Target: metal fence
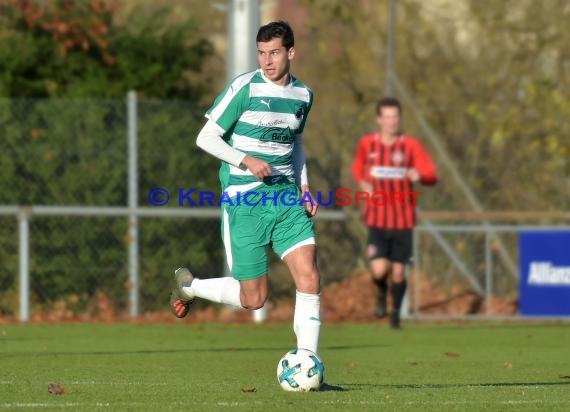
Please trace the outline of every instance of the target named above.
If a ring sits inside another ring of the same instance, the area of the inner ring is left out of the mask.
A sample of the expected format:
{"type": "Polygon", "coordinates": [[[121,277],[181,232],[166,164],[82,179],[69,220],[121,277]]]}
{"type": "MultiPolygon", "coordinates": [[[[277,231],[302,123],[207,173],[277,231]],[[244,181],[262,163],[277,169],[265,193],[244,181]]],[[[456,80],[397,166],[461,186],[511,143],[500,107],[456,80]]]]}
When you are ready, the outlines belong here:
{"type": "Polygon", "coordinates": [[[463,225],[439,225],[425,223],[416,228],[414,236],[414,269],[411,273],[412,292],[408,295],[410,316],[417,319],[511,318],[518,316],[518,298],[520,269],[519,260],[518,235],[524,231],[569,231],[570,227],[562,225],[557,226],[533,225],[493,225],[485,224],[463,225]]]}
{"type": "MultiPolygon", "coordinates": [[[[133,93],[125,101],[82,99],[0,99],[0,316],[28,320],[36,313],[53,313],[57,319],[83,313],[118,312],[132,316],[164,310],[174,268],[187,264],[202,277],[221,276],[225,271],[225,260],[220,235],[218,208],[180,207],[174,201],[163,207],[150,207],[147,196],[152,188],[161,187],[175,193],[179,188],[218,191],[218,161],[198,150],[193,141],[203,122],[204,107],[188,102],[138,101],[133,93]]],[[[517,233],[522,226],[438,226],[424,221],[416,230],[415,253],[416,265],[410,276],[409,315],[418,317],[516,314],[517,284],[517,233]]],[[[319,238],[319,264],[325,285],[344,280],[354,268],[366,266],[363,252],[366,234],[355,208],[321,208],[315,225],[319,238]]],[[[349,140],[335,139],[337,145],[311,163],[312,179],[319,190],[326,191],[350,184],[347,173],[354,146],[349,140]]],[[[294,289],[290,277],[274,255],[270,262],[273,298],[291,297],[294,289]]],[[[432,191],[420,201],[426,209],[437,209],[441,203],[461,205],[450,197],[452,179],[445,179],[437,193],[448,193],[443,200],[432,191]]],[[[318,136],[332,136],[325,129],[326,123],[317,121],[313,133],[318,136]]],[[[567,215],[558,219],[567,223],[567,215]]]]}
{"type": "MultiPolygon", "coordinates": [[[[3,222],[2,238],[9,239],[12,231],[12,243],[4,243],[2,269],[5,286],[1,310],[6,313],[14,313],[14,291],[18,290],[18,311],[20,320],[29,320],[31,308],[56,310],[54,304],[70,314],[78,312],[93,312],[102,295],[111,302],[112,308],[127,311],[133,318],[141,313],[164,310],[170,289],[173,270],[182,265],[189,265],[205,277],[224,275],[225,260],[219,238],[219,208],[196,208],[164,209],[152,207],[69,207],[47,206],[18,207],[0,206],[0,215],[3,222]],[[92,234],[92,226],[105,235],[103,242],[85,235],[92,234]],[[194,250],[190,258],[188,252],[176,255],[176,248],[168,245],[177,245],[194,250]],[[153,245],[158,243],[166,245],[157,256],[153,245]],[[43,261],[46,251],[50,257],[49,261],[43,261]],[[133,220],[137,226],[137,232],[132,231],[133,220]],[[197,229],[197,236],[186,236],[197,229]],[[132,245],[136,242],[136,248],[132,257],[132,245]]],[[[344,212],[323,211],[316,226],[325,237],[327,230],[321,221],[336,222],[339,227],[345,222],[344,212]]]]}
{"type": "MultiPolygon", "coordinates": [[[[178,189],[219,192],[218,173],[219,162],[199,150],[195,144],[195,137],[203,122],[204,107],[187,102],[137,101],[135,94],[131,92],[125,101],[86,99],[0,99],[0,152],[0,314],[27,320],[34,313],[49,312],[58,318],[77,313],[94,313],[109,309],[135,316],[148,312],[164,310],[172,280],[172,271],[181,265],[188,265],[203,278],[225,274],[225,258],[220,237],[219,208],[179,206],[175,200],[165,207],[152,207],[146,197],[152,188],[160,187],[176,193],[178,189]]],[[[347,257],[357,246],[341,210],[323,210],[315,224],[323,238],[342,238],[342,241],[322,245],[321,258],[324,269],[332,265],[330,256],[347,255],[343,262],[334,262],[336,271],[325,282],[336,281],[349,271],[353,261],[347,257]]],[[[290,294],[291,280],[278,268],[274,292],[276,296],[290,294]]],[[[271,262],[272,267],[279,266],[275,256],[271,262]]]]}
{"type": "MultiPolygon", "coordinates": [[[[202,234],[219,232],[219,210],[212,208],[165,209],[150,207],[61,207],[53,206],[13,207],[1,206],[0,215],[2,238],[12,238],[12,243],[3,243],[2,271],[10,276],[4,276],[0,307],[4,314],[17,313],[20,320],[29,320],[31,311],[50,310],[58,320],[80,313],[91,313],[106,309],[99,306],[109,303],[110,310],[126,312],[134,318],[142,313],[164,310],[168,295],[172,271],[178,264],[187,264],[187,253],[177,256],[166,247],[158,256],[152,251],[155,242],[170,244],[187,243],[186,247],[201,250],[192,259],[191,264],[208,277],[223,274],[224,261],[223,250],[216,240],[203,242],[206,236],[185,238],[196,226],[202,234]],[[134,239],[128,237],[132,216],[136,217],[140,235],[134,260],[137,269],[135,278],[131,278],[129,246],[134,239]],[[97,227],[97,231],[114,234],[102,243],[81,234],[90,227],[97,227]],[[45,248],[51,261],[40,260],[45,248]],[[112,250],[112,256],[106,256],[100,249],[112,250]],[[83,261],[92,262],[84,266],[83,261]]],[[[424,223],[416,228],[414,243],[414,265],[409,274],[410,285],[405,312],[405,317],[417,319],[460,318],[501,318],[517,316],[518,282],[518,263],[514,272],[501,256],[498,245],[503,242],[510,258],[518,261],[518,232],[526,230],[569,230],[562,226],[480,225],[437,225],[424,223]]],[[[338,250],[328,250],[325,244],[323,261],[329,261],[323,271],[325,284],[342,280],[359,259],[359,243],[352,241],[354,247],[340,256],[338,250]],[[344,259],[349,262],[345,272],[337,271],[344,259]]],[[[323,211],[316,226],[320,237],[334,239],[347,232],[350,219],[343,211],[323,211]]],[[[277,298],[293,286],[282,272],[274,284],[277,298]]]]}

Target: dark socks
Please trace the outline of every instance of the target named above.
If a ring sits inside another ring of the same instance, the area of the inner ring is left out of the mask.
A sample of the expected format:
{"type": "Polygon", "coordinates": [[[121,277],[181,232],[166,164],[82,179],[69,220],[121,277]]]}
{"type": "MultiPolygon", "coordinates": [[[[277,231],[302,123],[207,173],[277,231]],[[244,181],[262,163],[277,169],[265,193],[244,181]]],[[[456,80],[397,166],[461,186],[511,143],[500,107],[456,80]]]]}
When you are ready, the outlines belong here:
{"type": "Polygon", "coordinates": [[[388,287],[387,281],[386,277],[384,277],[380,279],[374,278],[374,282],[378,288],[379,294],[380,295],[385,295],[387,291],[388,287]]]}
{"type": "Polygon", "coordinates": [[[391,293],[393,301],[393,305],[394,311],[399,312],[401,307],[403,298],[406,290],[407,284],[406,280],[398,283],[393,282],[391,285],[391,293]]]}
{"type": "Polygon", "coordinates": [[[380,279],[372,278],[377,286],[378,292],[377,298],[376,313],[377,318],[383,318],[387,313],[386,300],[387,296],[387,292],[388,286],[386,277],[380,279]]]}

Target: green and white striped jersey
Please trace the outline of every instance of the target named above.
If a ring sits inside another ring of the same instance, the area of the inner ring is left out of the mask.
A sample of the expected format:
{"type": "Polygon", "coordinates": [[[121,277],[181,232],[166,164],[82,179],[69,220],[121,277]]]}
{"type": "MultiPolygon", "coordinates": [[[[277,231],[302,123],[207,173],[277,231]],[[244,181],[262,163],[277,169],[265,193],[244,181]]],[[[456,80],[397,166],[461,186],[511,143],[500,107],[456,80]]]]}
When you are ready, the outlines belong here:
{"type": "MultiPolygon", "coordinates": [[[[294,183],[294,173],[292,152],[295,138],[302,134],[313,99],[313,94],[310,88],[291,75],[289,83],[284,86],[277,85],[265,78],[263,72],[259,69],[236,77],[217,98],[206,114],[207,118],[217,123],[224,131],[224,140],[234,148],[246,154],[266,161],[273,169],[272,175],[266,179],[286,177],[294,183]]],[[[232,196],[238,191],[248,190],[262,184],[249,170],[243,170],[223,161],[220,170],[221,189],[232,196]]]]}

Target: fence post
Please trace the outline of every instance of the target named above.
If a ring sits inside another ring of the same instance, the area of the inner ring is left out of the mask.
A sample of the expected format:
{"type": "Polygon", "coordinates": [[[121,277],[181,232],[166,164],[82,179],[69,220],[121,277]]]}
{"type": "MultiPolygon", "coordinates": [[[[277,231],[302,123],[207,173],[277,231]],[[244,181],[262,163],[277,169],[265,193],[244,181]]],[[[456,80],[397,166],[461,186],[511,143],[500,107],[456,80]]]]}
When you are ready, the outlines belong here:
{"type": "Polygon", "coordinates": [[[490,236],[490,230],[486,228],[485,233],[485,279],[486,277],[485,286],[486,308],[486,312],[487,316],[492,314],[491,302],[492,286],[492,275],[491,271],[492,261],[491,251],[490,236]]]}
{"type": "MultiPolygon", "coordinates": [[[[232,79],[239,74],[257,68],[257,52],[252,46],[255,42],[257,31],[261,20],[260,13],[260,0],[228,0],[228,60],[228,79],[232,79]],[[244,54],[243,50],[249,51],[244,54]]],[[[267,308],[265,306],[261,308],[253,311],[253,318],[254,322],[262,322],[266,320],[267,316],[267,308]]],[[[228,272],[224,271],[226,276],[230,273],[228,268],[228,272]]]]}
{"type": "Polygon", "coordinates": [[[132,318],[137,317],[139,313],[139,287],[138,264],[138,218],[134,212],[138,204],[138,147],[137,140],[138,134],[137,125],[138,121],[137,110],[137,96],[135,91],[129,91],[127,97],[127,119],[128,125],[127,129],[128,149],[128,204],[130,211],[128,222],[128,257],[129,279],[129,313],[132,318]]]}
{"type": "Polygon", "coordinates": [[[412,253],[413,259],[413,273],[414,275],[413,284],[414,297],[413,302],[413,317],[417,318],[419,314],[420,302],[421,297],[420,290],[420,253],[419,242],[420,236],[419,231],[415,230],[412,232],[413,240],[413,249],[412,253]]]}
{"type": "Polygon", "coordinates": [[[396,73],[395,67],[396,53],[395,41],[396,39],[397,11],[396,4],[397,0],[389,0],[388,7],[388,25],[387,29],[386,60],[386,90],[385,95],[389,97],[393,96],[394,90],[391,73],[396,73]]]}
{"type": "Polygon", "coordinates": [[[19,318],[21,322],[29,321],[30,297],[29,264],[29,212],[27,209],[21,208],[18,214],[19,232],[19,313],[19,318]]]}

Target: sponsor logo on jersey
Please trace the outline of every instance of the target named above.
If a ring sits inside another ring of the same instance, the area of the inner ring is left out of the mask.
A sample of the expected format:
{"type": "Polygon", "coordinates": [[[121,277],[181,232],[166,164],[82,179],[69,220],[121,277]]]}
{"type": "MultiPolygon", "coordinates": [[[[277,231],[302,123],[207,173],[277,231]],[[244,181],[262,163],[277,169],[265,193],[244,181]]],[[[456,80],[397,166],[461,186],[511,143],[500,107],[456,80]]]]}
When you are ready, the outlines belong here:
{"type": "Polygon", "coordinates": [[[406,168],[401,167],[381,166],[375,166],[370,168],[370,175],[375,178],[390,179],[404,179],[406,172],[406,168]]]}
{"type": "Polygon", "coordinates": [[[276,127],[280,125],[285,125],[288,123],[283,120],[279,119],[275,119],[267,122],[263,122],[263,121],[258,122],[258,126],[265,127],[276,127]]]}
{"type": "Polygon", "coordinates": [[[267,130],[260,138],[261,141],[271,142],[286,143],[290,144],[294,142],[295,138],[295,134],[290,127],[283,128],[273,127],[267,130]]]}

